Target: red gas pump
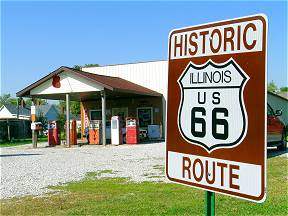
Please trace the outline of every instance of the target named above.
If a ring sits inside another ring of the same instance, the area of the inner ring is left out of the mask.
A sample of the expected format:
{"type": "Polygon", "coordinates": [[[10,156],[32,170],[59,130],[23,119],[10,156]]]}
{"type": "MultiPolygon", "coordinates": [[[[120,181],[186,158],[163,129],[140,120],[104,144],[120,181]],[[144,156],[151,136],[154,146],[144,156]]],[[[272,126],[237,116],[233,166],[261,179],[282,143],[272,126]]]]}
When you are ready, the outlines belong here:
{"type": "Polygon", "coordinates": [[[134,117],[127,117],[126,120],[126,143],[129,144],[137,144],[139,140],[139,126],[138,119],[134,117]]]}
{"type": "Polygon", "coordinates": [[[77,127],[76,120],[74,119],[72,120],[70,126],[71,124],[70,131],[70,144],[73,145],[77,145],[77,129],[76,125],[77,127]]]}
{"type": "Polygon", "coordinates": [[[48,145],[51,146],[60,145],[60,125],[59,121],[51,121],[51,119],[48,123],[48,145]]]}
{"type": "Polygon", "coordinates": [[[90,121],[89,132],[89,144],[95,144],[97,145],[102,144],[102,121],[98,120],[92,120],[94,121],[90,121]]]}

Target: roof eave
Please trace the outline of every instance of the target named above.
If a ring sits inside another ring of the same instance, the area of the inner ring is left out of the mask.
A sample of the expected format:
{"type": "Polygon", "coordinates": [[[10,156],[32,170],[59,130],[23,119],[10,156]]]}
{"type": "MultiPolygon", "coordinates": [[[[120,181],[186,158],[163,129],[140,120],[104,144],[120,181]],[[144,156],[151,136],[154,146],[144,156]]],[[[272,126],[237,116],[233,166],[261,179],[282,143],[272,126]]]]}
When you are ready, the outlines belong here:
{"type": "Polygon", "coordinates": [[[65,71],[67,71],[81,77],[89,80],[96,83],[101,86],[112,91],[114,90],[113,87],[110,86],[102,83],[100,83],[80,73],[78,73],[73,69],[68,67],[62,66],[61,67],[54,71],[49,74],[41,79],[33,83],[15,94],[17,95],[15,96],[20,97],[31,96],[30,93],[31,89],[40,85],[45,82],[51,78],[55,75],[59,74],[65,71]]]}
{"type": "Polygon", "coordinates": [[[24,97],[28,95],[30,95],[30,90],[39,85],[43,83],[54,76],[55,75],[63,72],[63,70],[64,72],[66,68],[65,66],[61,66],[61,67],[52,72],[39,80],[35,82],[18,92],[16,94],[17,97],[24,97]]]}
{"type": "Polygon", "coordinates": [[[161,93],[155,92],[150,92],[152,93],[138,91],[122,89],[115,88],[114,90],[118,92],[129,93],[141,95],[143,95],[157,97],[161,97],[162,95],[161,93]]]}

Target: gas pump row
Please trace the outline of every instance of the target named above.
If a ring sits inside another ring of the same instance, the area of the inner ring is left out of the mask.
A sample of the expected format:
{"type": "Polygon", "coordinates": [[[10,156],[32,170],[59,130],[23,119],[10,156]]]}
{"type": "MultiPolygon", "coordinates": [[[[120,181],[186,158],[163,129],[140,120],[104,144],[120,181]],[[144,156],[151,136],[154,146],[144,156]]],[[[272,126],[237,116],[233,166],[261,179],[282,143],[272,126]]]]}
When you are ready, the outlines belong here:
{"type": "MultiPolygon", "coordinates": [[[[61,143],[61,131],[60,122],[58,121],[49,121],[48,124],[48,145],[51,146],[60,145],[61,143]]],[[[70,123],[70,144],[73,145],[77,145],[77,135],[76,120],[71,120],[70,123]]]]}
{"type": "MultiPolygon", "coordinates": [[[[139,123],[137,118],[133,117],[128,117],[125,119],[126,123],[126,143],[129,144],[137,144],[139,141],[139,123]]],[[[111,119],[111,144],[114,145],[118,145],[123,144],[123,140],[124,142],[122,127],[123,129],[123,124],[120,117],[118,116],[113,116],[111,119]]],[[[89,144],[102,144],[102,121],[100,120],[94,120],[90,122],[89,129],[89,144]]]]}
{"type": "MultiPolygon", "coordinates": [[[[50,121],[52,120],[48,121],[48,145],[51,146],[60,145],[61,141],[61,137],[60,122],[58,121],[50,121]]],[[[31,106],[31,118],[32,124],[31,122],[32,138],[33,148],[37,148],[37,141],[38,133],[41,129],[42,131],[43,126],[41,122],[36,122],[36,110],[35,105],[31,106]]],[[[77,127],[76,120],[71,120],[70,123],[70,144],[72,145],[76,145],[77,143],[77,127]]]]}
{"type": "MultiPolygon", "coordinates": [[[[128,117],[125,119],[126,125],[126,144],[137,144],[139,141],[139,123],[137,118],[132,117],[128,117]]],[[[123,123],[120,116],[113,116],[111,119],[111,144],[116,145],[123,144],[124,140],[123,136],[124,136],[122,129],[123,127],[123,123]]],[[[93,144],[97,145],[102,144],[102,120],[94,120],[90,122],[88,136],[89,144],[93,144]]],[[[51,146],[60,145],[61,141],[61,137],[60,122],[58,121],[48,121],[48,145],[51,146]]],[[[70,145],[77,145],[77,137],[76,120],[71,120],[70,125],[70,145]]]]}

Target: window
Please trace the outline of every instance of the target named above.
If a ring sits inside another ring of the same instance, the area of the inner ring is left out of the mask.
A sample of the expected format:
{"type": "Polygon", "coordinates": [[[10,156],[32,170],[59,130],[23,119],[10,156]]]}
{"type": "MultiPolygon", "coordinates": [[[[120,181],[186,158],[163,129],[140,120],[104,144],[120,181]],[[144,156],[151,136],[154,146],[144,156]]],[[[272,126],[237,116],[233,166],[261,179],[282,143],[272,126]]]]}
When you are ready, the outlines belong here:
{"type": "Polygon", "coordinates": [[[102,111],[100,110],[90,110],[90,120],[102,120],[102,111]]]}
{"type": "Polygon", "coordinates": [[[139,120],[139,125],[140,127],[144,127],[147,128],[149,124],[150,125],[153,124],[153,108],[151,107],[142,107],[144,108],[140,107],[142,108],[137,108],[137,116],[139,120]]]}
{"type": "Polygon", "coordinates": [[[125,118],[128,117],[128,107],[123,107],[119,108],[112,108],[112,116],[120,116],[121,118],[121,120],[125,121],[125,118]]]}
{"type": "MultiPolygon", "coordinates": [[[[102,110],[100,109],[96,109],[98,110],[90,110],[90,120],[102,120],[102,110]]],[[[106,121],[109,120],[110,120],[111,116],[111,110],[107,109],[106,112],[106,121]]]]}

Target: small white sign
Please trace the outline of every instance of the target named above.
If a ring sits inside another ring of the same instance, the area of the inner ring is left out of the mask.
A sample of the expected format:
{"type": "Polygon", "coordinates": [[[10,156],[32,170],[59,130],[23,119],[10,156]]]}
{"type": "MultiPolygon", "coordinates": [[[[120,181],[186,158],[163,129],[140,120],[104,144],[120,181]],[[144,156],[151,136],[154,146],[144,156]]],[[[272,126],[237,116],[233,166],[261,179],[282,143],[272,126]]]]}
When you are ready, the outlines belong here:
{"type": "Polygon", "coordinates": [[[31,130],[41,130],[42,128],[42,123],[40,122],[32,122],[31,125],[31,130]]]}
{"type": "Polygon", "coordinates": [[[33,115],[34,114],[35,116],[36,112],[36,108],[33,104],[31,107],[31,114],[33,115]]]}

